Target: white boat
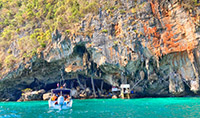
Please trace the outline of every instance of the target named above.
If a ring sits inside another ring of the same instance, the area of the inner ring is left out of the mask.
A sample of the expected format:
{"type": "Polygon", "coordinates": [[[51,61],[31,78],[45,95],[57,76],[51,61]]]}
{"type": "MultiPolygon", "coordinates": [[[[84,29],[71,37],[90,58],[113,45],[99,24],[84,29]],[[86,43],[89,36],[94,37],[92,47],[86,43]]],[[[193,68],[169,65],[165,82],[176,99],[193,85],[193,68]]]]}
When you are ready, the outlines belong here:
{"type": "Polygon", "coordinates": [[[51,97],[48,102],[50,108],[57,109],[68,109],[72,107],[73,100],[71,98],[71,90],[66,88],[58,88],[56,89],[52,89],[51,92],[51,97]],[[55,100],[52,99],[53,96],[57,96],[58,98],[55,100]],[[65,96],[67,96],[69,97],[65,99],[65,96]]]}

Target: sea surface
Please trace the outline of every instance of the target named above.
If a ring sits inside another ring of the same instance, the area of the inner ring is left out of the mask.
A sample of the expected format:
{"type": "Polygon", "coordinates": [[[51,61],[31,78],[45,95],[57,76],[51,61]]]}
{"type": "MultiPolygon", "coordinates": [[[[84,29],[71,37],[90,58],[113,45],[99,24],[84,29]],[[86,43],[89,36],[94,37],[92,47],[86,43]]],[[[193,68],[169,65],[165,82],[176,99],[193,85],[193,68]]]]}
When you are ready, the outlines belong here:
{"type": "Polygon", "coordinates": [[[127,99],[124,100],[120,99],[98,99],[76,100],[73,101],[73,106],[71,109],[63,110],[59,110],[49,109],[47,101],[40,101],[20,102],[0,102],[0,118],[57,118],[100,118],[98,117],[105,118],[128,118],[126,117],[135,118],[189,118],[200,117],[200,98],[194,97],[195,98],[189,97],[183,98],[153,98],[127,99]]]}

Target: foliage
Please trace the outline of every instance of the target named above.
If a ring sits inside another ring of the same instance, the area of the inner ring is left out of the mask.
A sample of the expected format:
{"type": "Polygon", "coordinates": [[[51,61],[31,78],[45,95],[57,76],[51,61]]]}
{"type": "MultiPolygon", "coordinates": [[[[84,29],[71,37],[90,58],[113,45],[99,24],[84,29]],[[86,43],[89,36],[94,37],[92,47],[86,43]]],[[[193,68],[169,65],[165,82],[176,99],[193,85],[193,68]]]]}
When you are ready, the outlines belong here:
{"type": "Polygon", "coordinates": [[[69,34],[70,32],[70,30],[66,30],[66,33],[69,34]]]}
{"type": "Polygon", "coordinates": [[[24,93],[28,92],[32,92],[33,90],[30,88],[25,88],[27,89],[23,89],[22,92],[24,93]]]}
{"type": "Polygon", "coordinates": [[[104,29],[100,32],[104,33],[108,33],[108,30],[104,29]]]}
{"type": "Polygon", "coordinates": [[[125,14],[127,12],[125,10],[121,9],[120,12],[120,14],[125,14]]]}
{"type": "Polygon", "coordinates": [[[11,48],[10,50],[9,48],[7,52],[9,53],[7,54],[9,54],[13,53],[12,52],[11,48]]]}
{"type": "Polygon", "coordinates": [[[136,13],[136,8],[132,8],[131,11],[132,13],[136,13]]]}
{"type": "Polygon", "coordinates": [[[15,57],[11,54],[12,55],[8,55],[5,59],[5,63],[8,68],[10,68],[14,65],[15,61],[15,57]]]}
{"type": "Polygon", "coordinates": [[[117,45],[119,41],[114,41],[114,44],[117,45]]]}
{"type": "Polygon", "coordinates": [[[12,62],[17,60],[21,60],[23,56],[23,58],[29,58],[36,54],[38,48],[41,52],[51,41],[51,37],[52,33],[57,29],[63,34],[70,34],[76,23],[80,22],[83,17],[88,13],[97,14],[99,9],[98,0],[0,0],[0,14],[1,12],[0,19],[0,54],[4,56],[0,60],[1,61],[5,59],[5,64],[2,65],[5,67],[12,67],[12,62]],[[18,57],[14,58],[11,54],[13,52],[9,49],[13,43],[18,45],[18,49],[20,52],[19,59],[18,57]]]}
{"type": "Polygon", "coordinates": [[[182,0],[184,1],[179,1],[179,3],[184,9],[190,11],[188,10],[193,10],[196,8],[194,6],[199,4],[199,0],[182,0]]]}
{"type": "Polygon", "coordinates": [[[194,0],[194,4],[197,6],[200,6],[200,0],[194,0]]]}

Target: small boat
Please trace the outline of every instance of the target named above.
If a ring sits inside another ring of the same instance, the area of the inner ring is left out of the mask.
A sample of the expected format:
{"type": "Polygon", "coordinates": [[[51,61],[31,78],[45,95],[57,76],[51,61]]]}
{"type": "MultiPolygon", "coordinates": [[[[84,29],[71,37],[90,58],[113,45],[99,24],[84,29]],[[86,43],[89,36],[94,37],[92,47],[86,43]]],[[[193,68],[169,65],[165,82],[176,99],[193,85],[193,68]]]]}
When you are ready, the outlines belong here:
{"type": "Polygon", "coordinates": [[[72,107],[73,100],[71,98],[71,89],[63,88],[59,88],[55,89],[52,89],[51,92],[51,97],[48,102],[49,103],[49,107],[55,109],[68,109],[72,107]]]}

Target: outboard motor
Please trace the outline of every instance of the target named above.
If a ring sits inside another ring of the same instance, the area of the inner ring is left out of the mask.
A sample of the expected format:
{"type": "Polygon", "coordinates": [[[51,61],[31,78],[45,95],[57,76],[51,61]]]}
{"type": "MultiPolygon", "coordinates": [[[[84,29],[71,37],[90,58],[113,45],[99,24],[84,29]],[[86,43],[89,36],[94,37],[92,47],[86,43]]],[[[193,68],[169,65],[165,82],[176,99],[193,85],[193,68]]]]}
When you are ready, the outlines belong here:
{"type": "Polygon", "coordinates": [[[58,105],[63,105],[64,103],[64,97],[63,96],[59,96],[58,99],[58,105]]]}

